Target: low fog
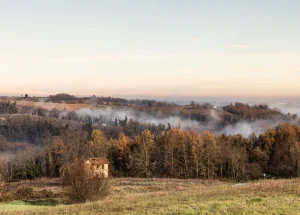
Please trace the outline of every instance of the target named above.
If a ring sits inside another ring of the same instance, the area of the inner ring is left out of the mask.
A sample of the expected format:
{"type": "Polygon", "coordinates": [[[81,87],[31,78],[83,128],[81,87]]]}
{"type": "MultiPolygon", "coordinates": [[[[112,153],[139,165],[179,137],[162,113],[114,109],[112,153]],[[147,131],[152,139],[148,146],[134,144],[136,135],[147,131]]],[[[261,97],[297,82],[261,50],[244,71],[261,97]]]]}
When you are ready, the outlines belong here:
{"type": "MultiPolygon", "coordinates": [[[[108,121],[114,121],[116,118],[120,120],[124,120],[127,115],[128,120],[131,119],[143,123],[153,124],[157,125],[162,124],[166,126],[170,125],[172,127],[179,127],[186,130],[190,129],[194,129],[200,132],[207,130],[209,130],[215,133],[224,133],[228,135],[241,134],[247,137],[253,133],[257,135],[261,134],[269,128],[273,128],[279,124],[283,123],[288,121],[280,120],[257,120],[249,122],[247,121],[242,121],[235,124],[229,125],[222,127],[220,123],[220,118],[216,110],[211,110],[209,119],[207,122],[203,123],[193,120],[180,118],[179,116],[161,117],[152,116],[146,113],[134,111],[128,108],[120,109],[104,108],[106,109],[96,109],[82,108],[75,111],[75,112],[78,117],[84,117],[89,116],[93,118],[99,118],[104,119],[104,124],[108,121]]],[[[292,113],[300,113],[300,111],[297,107],[291,108],[291,107],[283,109],[282,107],[272,105],[272,109],[275,107],[281,109],[283,113],[287,113],[293,111],[292,113]]],[[[59,117],[62,118],[70,112],[66,111],[61,111],[59,117]]],[[[297,123],[298,120],[294,121],[289,123],[297,123]]]]}
{"type": "MultiPolygon", "coordinates": [[[[218,116],[219,111],[212,109],[209,115],[208,120],[204,123],[189,119],[182,118],[174,113],[174,116],[164,117],[158,112],[156,116],[140,111],[135,111],[132,109],[127,107],[119,108],[114,108],[109,107],[105,108],[83,108],[73,111],[66,110],[62,111],[59,111],[59,118],[62,119],[69,114],[74,113],[79,117],[84,119],[87,116],[100,119],[100,121],[94,123],[105,124],[114,124],[116,118],[123,121],[126,117],[135,121],[142,123],[158,125],[162,124],[166,126],[170,125],[171,127],[180,128],[185,130],[194,129],[201,133],[206,130],[209,130],[215,133],[224,133],[228,135],[241,134],[247,137],[253,133],[258,135],[264,132],[269,128],[273,128],[279,124],[287,122],[299,125],[300,119],[299,117],[292,121],[287,121],[282,119],[268,120],[243,121],[233,124],[222,126],[220,117],[218,116]]],[[[284,114],[296,114],[300,117],[300,102],[267,102],[266,104],[272,109],[277,108],[284,114]]],[[[219,108],[228,103],[219,102],[218,105],[219,108]]],[[[54,103],[44,103],[51,105],[52,109],[56,107],[54,103]]],[[[251,105],[256,104],[262,104],[260,103],[251,102],[251,105]]]]}

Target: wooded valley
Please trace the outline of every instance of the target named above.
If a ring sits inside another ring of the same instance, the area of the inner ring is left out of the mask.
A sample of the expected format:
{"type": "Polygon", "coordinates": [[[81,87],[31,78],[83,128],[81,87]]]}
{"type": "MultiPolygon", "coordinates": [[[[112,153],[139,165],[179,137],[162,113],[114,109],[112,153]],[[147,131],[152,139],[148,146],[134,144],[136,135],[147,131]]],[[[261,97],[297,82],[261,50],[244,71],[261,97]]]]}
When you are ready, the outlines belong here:
{"type": "MultiPolygon", "coordinates": [[[[181,128],[180,123],[174,126],[170,125],[145,123],[125,117],[125,119],[111,118],[111,122],[104,116],[80,116],[74,111],[69,111],[64,117],[60,116],[61,111],[54,109],[49,110],[31,106],[18,106],[16,101],[2,101],[0,105],[0,145],[1,159],[0,174],[4,181],[12,181],[45,177],[60,177],[64,164],[75,161],[76,159],[103,156],[108,158],[111,163],[110,174],[115,177],[162,177],[185,178],[225,178],[239,180],[246,180],[267,177],[295,177],[300,175],[300,127],[292,122],[297,123],[297,115],[285,114],[276,109],[271,109],[264,105],[250,105],[238,103],[216,108],[208,104],[192,104],[184,106],[155,102],[135,102],[136,106],[125,108],[133,108],[137,113],[144,112],[150,115],[175,115],[202,123],[209,123],[210,112],[215,110],[219,115],[220,119],[216,125],[221,127],[227,124],[232,124],[247,120],[247,121],[263,119],[271,120],[282,119],[286,122],[273,127],[261,133],[248,136],[226,134],[208,130],[200,131],[194,128],[181,128]],[[175,113],[175,109],[181,110],[175,113]]],[[[92,98],[87,101],[96,100],[95,109],[98,103],[107,100],[102,98],[92,98]]],[[[115,103],[110,103],[110,108],[121,108],[115,103]]],[[[121,102],[117,99],[110,99],[114,102],[121,102]]],[[[121,100],[125,104],[131,101],[121,100]]]]}

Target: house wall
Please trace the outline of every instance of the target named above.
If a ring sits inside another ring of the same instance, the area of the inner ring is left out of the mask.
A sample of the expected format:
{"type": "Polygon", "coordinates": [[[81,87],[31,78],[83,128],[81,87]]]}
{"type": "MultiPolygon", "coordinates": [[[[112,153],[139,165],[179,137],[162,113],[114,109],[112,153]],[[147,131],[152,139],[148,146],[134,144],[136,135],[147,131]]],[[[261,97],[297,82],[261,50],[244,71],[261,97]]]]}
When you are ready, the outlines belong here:
{"type": "Polygon", "coordinates": [[[108,178],[109,172],[108,168],[108,164],[101,165],[100,164],[98,168],[97,165],[92,165],[91,163],[87,162],[86,165],[86,169],[88,173],[88,177],[91,178],[95,178],[93,177],[100,178],[98,177],[103,178],[108,178]]]}
{"type": "Polygon", "coordinates": [[[104,170],[103,168],[102,172],[104,178],[108,178],[108,164],[104,164],[104,170]]]}

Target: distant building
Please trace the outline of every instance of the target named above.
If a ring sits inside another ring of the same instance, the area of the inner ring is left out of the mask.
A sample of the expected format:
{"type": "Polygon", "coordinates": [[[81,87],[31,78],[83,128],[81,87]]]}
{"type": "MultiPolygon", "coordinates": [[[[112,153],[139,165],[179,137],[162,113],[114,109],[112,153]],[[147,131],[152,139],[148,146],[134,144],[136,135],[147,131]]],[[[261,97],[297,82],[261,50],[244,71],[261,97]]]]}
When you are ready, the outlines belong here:
{"type": "Polygon", "coordinates": [[[88,176],[88,178],[108,178],[109,174],[109,170],[108,168],[110,163],[107,158],[103,157],[98,157],[100,158],[92,158],[88,159],[85,163],[86,169],[88,176]]]}

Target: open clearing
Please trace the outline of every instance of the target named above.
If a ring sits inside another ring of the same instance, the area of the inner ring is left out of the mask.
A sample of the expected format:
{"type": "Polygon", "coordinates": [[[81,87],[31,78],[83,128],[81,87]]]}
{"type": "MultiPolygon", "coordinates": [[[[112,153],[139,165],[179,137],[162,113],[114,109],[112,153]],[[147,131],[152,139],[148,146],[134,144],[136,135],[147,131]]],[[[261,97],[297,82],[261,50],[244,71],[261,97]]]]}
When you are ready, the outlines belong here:
{"type": "Polygon", "coordinates": [[[60,111],[64,110],[73,111],[83,108],[92,108],[93,106],[89,104],[74,104],[58,103],[42,102],[24,101],[16,101],[16,105],[19,106],[32,106],[42,108],[47,110],[51,110],[54,108],[55,108],[60,111]]]}
{"type": "MultiPolygon", "coordinates": [[[[300,179],[263,180],[254,182],[236,184],[227,182],[223,182],[215,180],[153,179],[127,178],[111,179],[111,192],[109,196],[102,200],[95,202],[90,202],[82,204],[50,206],[42,206],[33,202],[19,201],[0,204],[0,213],[3,214],[300,214],[300,179]]],[[[51,189],[55,189],[58,193],[61,188],[56,182],[51,185],[51,189]]],[[[25,184],[40,190],[38,183],[25,184]]],[[[45,184],[45,180],[41,183],[45,184]]],[[[16,186],[12,184],[9,186],[16,186]]]]}

